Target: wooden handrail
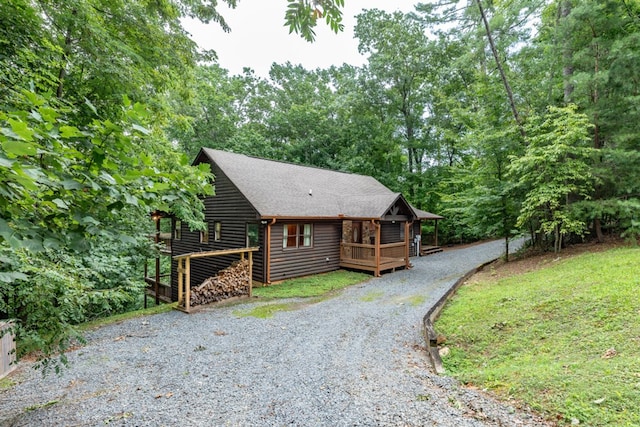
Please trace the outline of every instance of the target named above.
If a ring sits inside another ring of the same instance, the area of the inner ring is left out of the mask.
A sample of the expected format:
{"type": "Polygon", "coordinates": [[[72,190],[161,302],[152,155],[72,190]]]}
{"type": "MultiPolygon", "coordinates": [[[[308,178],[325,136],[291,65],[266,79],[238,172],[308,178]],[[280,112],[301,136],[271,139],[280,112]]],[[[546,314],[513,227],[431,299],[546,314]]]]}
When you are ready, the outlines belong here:
{"type": "Polygon", "coordinates": [[[197,258],[213,256],[218,256],[230,254],[235,254],[249,252],[254,252],[259,250],[259,247],[246,247],[248,248],[232,249],[217,250],[202,252],[193,252],[174,256],[173,259],[178,260],[188,258],[197,258]]]}

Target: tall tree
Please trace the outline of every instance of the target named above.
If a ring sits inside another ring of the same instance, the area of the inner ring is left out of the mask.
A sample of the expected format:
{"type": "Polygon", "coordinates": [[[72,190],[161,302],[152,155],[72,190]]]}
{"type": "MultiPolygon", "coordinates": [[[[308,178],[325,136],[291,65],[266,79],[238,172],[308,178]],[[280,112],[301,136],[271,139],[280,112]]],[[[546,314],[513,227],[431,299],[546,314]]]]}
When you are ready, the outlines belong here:
{"type": "Polygon", "coordinates": [[[594,177],[590,167],[593,151],[589,146],[589,131],[590,124],[586,115],[578,113],[574,104],[563,108],[551,107],[545,116],[532,118],[528,131],[529,143],[523,156],[513,159],[510,165],[510,171],[517,179],[520,186],[525,187],[526,194],[518,221],[521,226],[533,222],[537,225],[535,230],[543,236],[552,235],[554,252],[560,251],[565,237],[570,234],[583,234],[586,224],[570,212],[571,201],[577,198],[589,198],[593,191],[594,177]]]}
{"type": "Polygon", "coordinates": [[[274,87],[273,96],[273,110],[268,120],[268,137],[279,150],[282,159],[314,166],[337,168],[341,167],[336,161],[336,155],[339,148],[335,146],[337,129],[334,111],[334,93],[329,86],[330,78],[329,74],[322,70],[308,71],[301,67],[287,63],[282,65],[273,65],[270,71],[271,82],[274,87]]]}
{"type": "Polygon", "coordinates": [[[425,139],[429,131],[427,120],[429,113],[431,99],[430,95],[432,70],[431,65],[431,48],[432,44],[425,35],[425,30],[421,23],[404,14],[397,12],[391,14],[374,9],[366,11],[357,17],[358,22],[355,28],[355,36],[359,39],[359,52],[368,55],[368,67],[372,80],[374,93],[380,106],[386,108],[395,127],[398,139],[401,143],[407,160],[406,172],[407,192],[410,199],[416,197],[421,186],[421,177],[426,159],[425,139]]]}
{"type": "Polygon", "coordinates": [[[604,237],[602,227],[611,227],[618,223],[630,224],[632,220],[626,207],[630,203],[640,207],[638,196],[640,189],[635,178],[638,162],[637,154],[639,147],[637,136],[640,116],[634,106],[640,83],[631,70],[640,66],[640,51],[638,41],[640,37],[640,5],[634,1],[588,1],[576,2],[565,0],[550,3],[543,15],[542,28],[539,39],[540,48],[554,53],[563,59],[561,64],[547,71],[544,76],[552,82],[549,86],[562,82],[564,102],[568,99],[577,104],[580,110],[588,115],[594,126],[591,131],[592,146],[601,152],[593,168],[593,173],[600,178],[595,188],[592,201],[582,203],[585,214],[592,222],[593,231],[600,242],[604,237]]]}

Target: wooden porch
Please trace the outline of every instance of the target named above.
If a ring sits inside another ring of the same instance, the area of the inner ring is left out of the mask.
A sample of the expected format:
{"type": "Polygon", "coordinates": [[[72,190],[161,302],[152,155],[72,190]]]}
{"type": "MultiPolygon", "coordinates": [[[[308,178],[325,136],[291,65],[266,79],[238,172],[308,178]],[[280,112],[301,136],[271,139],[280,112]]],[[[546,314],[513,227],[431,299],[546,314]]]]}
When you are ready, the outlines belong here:
{"type": "Polygon", "coordinates": [[[377,277],[383,271],[409,267],[408,245],[407,242],[401,242],[377,245],[373,244],[351,243],[341,242],[340,265],[343,268],[349,268],[367,271],[372,271],[377,277]]]}

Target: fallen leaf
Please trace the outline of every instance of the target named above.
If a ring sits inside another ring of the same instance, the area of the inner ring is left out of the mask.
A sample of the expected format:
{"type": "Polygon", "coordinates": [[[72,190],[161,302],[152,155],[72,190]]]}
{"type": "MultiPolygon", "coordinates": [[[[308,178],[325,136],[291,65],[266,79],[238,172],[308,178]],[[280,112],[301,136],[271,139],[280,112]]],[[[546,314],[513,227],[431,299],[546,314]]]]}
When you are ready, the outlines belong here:
{"type": "Polygon", "coordinates": [[[601,357],[601,358],[606,359],[612,358],[618,354],[616,350],[613,347],[606,350],[601,357]]]}

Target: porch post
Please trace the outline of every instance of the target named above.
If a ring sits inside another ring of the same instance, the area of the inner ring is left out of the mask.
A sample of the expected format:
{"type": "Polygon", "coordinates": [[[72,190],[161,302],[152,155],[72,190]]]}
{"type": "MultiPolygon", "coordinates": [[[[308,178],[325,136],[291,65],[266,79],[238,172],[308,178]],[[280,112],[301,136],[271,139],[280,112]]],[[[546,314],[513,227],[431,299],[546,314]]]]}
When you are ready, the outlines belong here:
{"type": "MultiPolygon", "coordinates": [[[[249,297],[252,297],[252,272],[253,274],[252,267],[253,263],[252,254],[254,252],[250,251],[248,252],[249,272],[249,297]]],[[[244,256],[244,253],[241,254],[244,256]]]]}
{"type": "Polygon", "coordinates": [[[184,298],[183,292],[184,284],[184,277],[183,258],[177,258],[177,264],[178,286],[178,304],[180,307],[181,303],[184,307],[184,302],[183,298],[184,298]]]}
{"type": "Polygon", "coordinates": [[[435,246],[438,246],[438,221],[436,218],[435,223],[435,246]]]}
{"type": "Polygon", "coordinates": [[[409,256],[410,251],[409,242],[410,226],[410,222],[406,220],[405,225],[405,231],[404,235],[405,241],[405,268],[409,268],[410,267],[409,256]]]}
{"type": "Polygon", "coordinates": [[[379,221],[375,224],[376,228],[376,232],[375,251],[375,272],[374,272],[376,277],[380,277],[381,250],[380,246],[381,232],[381,225],[379,221]]]}
{"type": "Polygon", "coordinates": [[[188,255],[185,259],[185,302],[184,306],[187,313],[189,313],[190,309],[190,299],[191,281],[190,258],[188,255]]]}

